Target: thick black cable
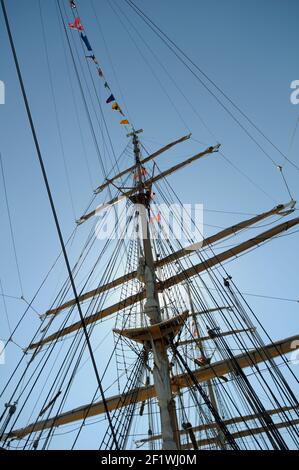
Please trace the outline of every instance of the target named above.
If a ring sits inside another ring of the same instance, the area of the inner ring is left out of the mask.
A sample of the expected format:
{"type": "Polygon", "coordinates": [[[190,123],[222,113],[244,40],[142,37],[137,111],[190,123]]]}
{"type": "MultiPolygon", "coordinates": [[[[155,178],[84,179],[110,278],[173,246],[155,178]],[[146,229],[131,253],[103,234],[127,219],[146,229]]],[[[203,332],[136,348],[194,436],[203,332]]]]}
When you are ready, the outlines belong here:
{"type": "Polygon", "coordinates": [[[111,420],[101,381],[92,349],[80,303],[78,297],[77,291],[73,277],[72,272],[59,222],[47,175],[42,156],[32,116],[22,76],[17,55],[7,14],[4,0],[1,0],[1,4],[7,30],[12,51],[19,80],[25,105],[34,141],[41,170],[54,219],[55,224],[62,250],[75,299],[87,344],[91,359],[95,374],[102,397],[108,421],[111,426],[111,431],[114,438],[115,445],[118,450],[118,446],[111,420]]]}

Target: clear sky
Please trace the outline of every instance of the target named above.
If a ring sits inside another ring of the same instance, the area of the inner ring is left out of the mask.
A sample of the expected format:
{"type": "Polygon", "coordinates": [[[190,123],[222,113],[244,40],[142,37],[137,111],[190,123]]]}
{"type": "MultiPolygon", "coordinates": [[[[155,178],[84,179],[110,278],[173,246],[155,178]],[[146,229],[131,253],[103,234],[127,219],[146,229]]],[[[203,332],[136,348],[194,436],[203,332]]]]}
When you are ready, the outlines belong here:
{"type": "MultiPolygon", "coordinates": [[[[159,159],[162,169],[208,146],[220,142],[224,154],[238,170],[231,166],[221,155],[200,161],[168,178],[183,202],[205,204],[205,234],[209,234],[238,221],[243,216],[209,211],[211,210],[257,214],[289,200],[289,196],[276,167],[250,139],[202,86],[121,0],[112,1],[118,17],[106,0],[93,0],[99,21],[95,17],[91,0],[77,0],[81,18],[91,43],[114,93],[136,127],[144,129],[143,143],[149,151],[192,131],[193,140],[159,159]],[[123,10],[155,55],[155,58],[122,15],[123,10]]],[[[298,25],[299,5],[296,0],[187,0],[183,2],[178,0],[135,1],[263,131],[278,148],[299,166],[298,150],[299,132],[292,138],[299,112],[299,107],[290,103],[291,81],[299,79],[298,54],[298,25]]],[[[74,222],[83,212],[92,196],[92,190],[104,180],[57,13],[55,0],[41,1],[46,37],[44,41],[38,0],[7,0],[7,8],[34,120],[64,236],[68,237],[74,227],[74,222]],[[63,146],[60,141],[57,117],[63,146]]],[[[30,300],[59,252],[59,245],[22,99],[2,15],[0,15],[0,79],[6,84],[6,104],[0,106],[0,150],[2,154],[23,290],[20,290],[1,178],[0,191],[1,228],[0,237],[0,276],[5,294],[30,300]]],[[[248,293],[298,299],[298,233],[277,239],[227,266],[240,290],[248,293]]],[[[298,303],[248,297],[250,304],[274,339],[298,334],[298,303]]],[[[106,95],[102,83],[95,75],[97,89],[116,155],[120,155],[127,144],[125,132],[118,124],[119,119],[105,103],[106,95]]],[[[87,82],[85,89],[89,106],[95,106],[92,116],[106,169],[110,170],[113,164],[111,149],[104,146],[101,135],[103,124],[98,104],[83,58],[81,62],[87,82]]],[[[276,150],[250,128],[251,132],[276,163],[283,166],[285,175],[294,199],[299,199],[298,171],[284,160],[276,150]]],[[[33,305],[40,314],[47,309],[66,274],[61,263],[60,271],[53,276],[33,305]]],[[[29,311],[23,329],[16,336],[16,341],[25,347],[39,323],[36,313],[29,311]]],[[[12,328],[16,324],[26,306],[23,301],[6,298],[6,306],[12,328]]],[[[21,352],[12,345],[7,352],[6,365],[0,367],[0,376],[8,377],[21,352]]],[[[9,334],[4,303],[0,305],[0,338],[7,338],[9,334]]],[[[69,256],[75,260],[88,229],[83,228],[69,256]]],[[[125,156],[120,164],[123,168],[132,161],[125,156]]],[[[78,52],[82,55],[79,39],[74,31],[78,52]]],[[[68,18],[72,19],[67,0],[65,2],[68,18]]]]}

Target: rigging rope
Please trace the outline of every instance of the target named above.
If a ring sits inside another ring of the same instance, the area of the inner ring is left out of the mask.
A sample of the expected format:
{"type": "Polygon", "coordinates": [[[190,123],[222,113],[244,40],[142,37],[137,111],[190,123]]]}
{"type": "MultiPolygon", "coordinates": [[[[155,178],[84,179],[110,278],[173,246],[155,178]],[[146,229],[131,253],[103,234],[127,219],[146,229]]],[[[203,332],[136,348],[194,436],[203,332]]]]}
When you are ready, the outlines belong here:
{"type": "Polygon", "coordinates": [[[233,101],[228,95],[224,93],[218,85],[212,80],[208,76],[172,39],[150,18],[131,0],[124,0],[135,12],[165,44],[178,58],[200,82],[207,90],[228,113],[233,119],[257,145],[272,163],[277,166],[274,160],[260,145],[256,140],[232,113],[208,87],[202,80],[182,58],[179,53],[209,81],[228,101],[255,129],[273,148],[293,166],[299,171],[299,167],[290,160],[259,128],[233,101]]]}
{"type": "Polygon", "coordinates": [[[66,178],[67,186],[69,194],[74,220],[76,220],[76,213],[74,204],[74,200],[71,187],[71,183],[67,163],[65,149],[62,136],[62,131],[61,126],[59,120],[58,108],[55,93],[54,87],[53,76],[50,65],[50,60],[46,34],[44,18],[43,17],[42,4],[41,0],[39,0],[39,11],[42,29],[42,34],[45,51],[47,66],[51,92],[52,96],[55,115],[60,146],[66,178]]]}
{"type": "Polygon", "coordinates": [[[195,387],[198,391],[214,418],[217,423],[224,434],[228,442],[233,450],[239,450],[238,444],[236,443],[228,429],[221,419],[217,411],[213,406],[209,398],[203,388],[199,383],[196,378],[194,374],[189,367],[187,363],[182,356],[175,345],[171,343],[171,347],[174,354],[182,364],[185,369],[190,377],[195,387]]]}
{"type": "MultiPolygon", "coordinates": [[[[12,330],[8,314],[7,306],[5,298],[3,291],[3,286],[1,278],[0,279],[0,288],[1,294],[3,301],[4,310],[8,327],[10,338],[12,335],[12,330]]],[[[0,354],[2,354],[3,351],[1,350],[0,354]]]]}
{"type": "Polygon", "coordinates": [[[0,151],[0,159],[1,169],[5,198],[6,206],[9,222],[10,231],[12,240],[13,249],[15,260],[17,272],[19,283],[21,295],[22,298],[24,296],[22,281],[17,253],[15,238],[15,236],[13,228],[12,220],[10,208],[8,197],[6,182],[4,169],[2,153],[0,151]]]}

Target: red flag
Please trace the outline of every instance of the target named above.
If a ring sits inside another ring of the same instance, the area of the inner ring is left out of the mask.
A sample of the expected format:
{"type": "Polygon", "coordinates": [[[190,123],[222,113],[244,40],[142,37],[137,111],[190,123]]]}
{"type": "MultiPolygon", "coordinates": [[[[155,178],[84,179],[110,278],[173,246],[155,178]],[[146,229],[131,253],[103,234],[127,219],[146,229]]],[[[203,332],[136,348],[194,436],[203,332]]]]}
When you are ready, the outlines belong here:
{"type": "Polygon", "coordinates": [[[206,361],[207,362],[205,358],[203,356],[199,356],[196,360],[196,362],[200,365],[204,365],[202,366],[206,365],[206,361]]]}
{"type": "MultiPolygon", "coordinates": [[[[140,172],[141,176],[146,176],[147,174],[147,172],[145,168],[143,167],[141,167],[140,172]]],[[[134,175],[134,178],[135,180],[139,178],[139,171],[136,171],[134,175]]]]}
{"type": "Polygon", "coordinates": [[[72,29],[75,29],[79,31],[83,31],[84,29],[83,24],[82,26],[81,21],[79,17],[75,18],[75,20],[73,24],[71,23],[69,23],[69,27],[72,29]]]}
{"type": "Polygon", "coordinates": [[[192,322],[192,334],[194,338],[197,338],[198,337],[198,333],[195,322],[193,320],[192,322]]]}
{"type": "Polygon", "coordinates": [[[159,212],[158,214],[152,217],[151,217],[150,221],[151,223],[158,222],[158,223],[161,222],[161,215],[159,212]]]}

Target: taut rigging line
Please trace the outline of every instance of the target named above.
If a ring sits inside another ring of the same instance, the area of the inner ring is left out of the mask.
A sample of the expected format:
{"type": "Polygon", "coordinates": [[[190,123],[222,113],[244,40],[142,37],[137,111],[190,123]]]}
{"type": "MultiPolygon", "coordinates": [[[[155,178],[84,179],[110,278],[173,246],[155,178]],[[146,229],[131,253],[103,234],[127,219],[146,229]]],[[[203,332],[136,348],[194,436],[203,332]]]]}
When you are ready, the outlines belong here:
{"type": "Polygon", "coordinates": [[[213,85],[218,92],[237,110],[258,133],[290,164],[299,171],[299,167],[284,154],[264,133],[233,101],[195,62],[157,25],[148,15],[131,0],[124,0],[131,8],[165,44],[185,66],[200,82],[207,90],[211,94],[213,95],[216,100],[228,113],[232,118],[257,145],[272,163],[277,166],[274,160],[262,147],[243,125],[221,101],[185,61],[179,54],[180,54],[196,69],[202,74],[209,83],[213,85]]]}

